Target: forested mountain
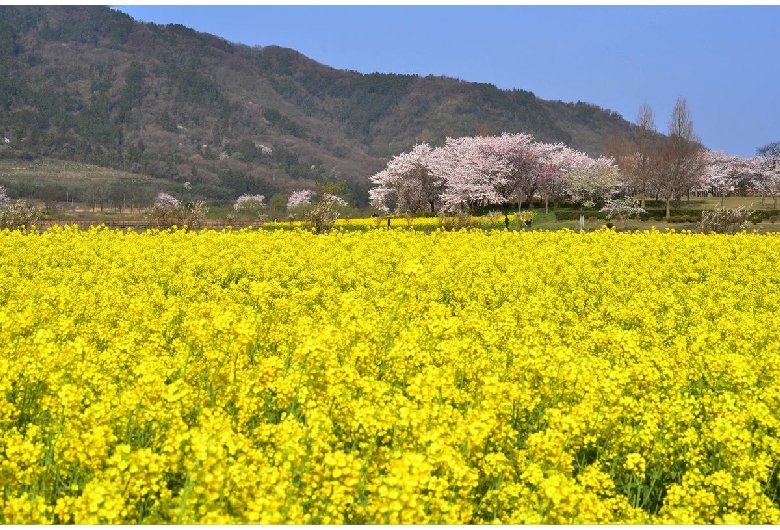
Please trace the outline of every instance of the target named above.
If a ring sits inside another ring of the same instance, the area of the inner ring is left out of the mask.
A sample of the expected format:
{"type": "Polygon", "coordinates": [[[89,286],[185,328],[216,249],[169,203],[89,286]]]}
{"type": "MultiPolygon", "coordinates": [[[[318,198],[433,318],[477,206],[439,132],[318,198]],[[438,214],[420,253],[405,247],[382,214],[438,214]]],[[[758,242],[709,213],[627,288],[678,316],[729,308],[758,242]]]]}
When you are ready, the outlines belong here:
{"type": "Polygon", "coordinates": [[[560,141],[594,155],[601,153],[609,135],[619,132],[630,137],[635,127],[617,114],[589,104],[541,100],[525,90],[499,90],[493,85],[429,76],[360,73],[328,68],[292,50],[274,46],[248,47],[178,25],[143,24],[107,7],[40,6],[32,7],[0,6],[0,157],[46,157],[90,163],[179,183],[192,182],[194,192],[207,199],[228,201],[247,191],[271,196],[311,185],[316,180],[347,180],[349,198],[359,206],[367,203],[368,176],[381,169],[389,158],[423,141],[439,146],[447,136],[528,132],[543,141],[560,141]]]}

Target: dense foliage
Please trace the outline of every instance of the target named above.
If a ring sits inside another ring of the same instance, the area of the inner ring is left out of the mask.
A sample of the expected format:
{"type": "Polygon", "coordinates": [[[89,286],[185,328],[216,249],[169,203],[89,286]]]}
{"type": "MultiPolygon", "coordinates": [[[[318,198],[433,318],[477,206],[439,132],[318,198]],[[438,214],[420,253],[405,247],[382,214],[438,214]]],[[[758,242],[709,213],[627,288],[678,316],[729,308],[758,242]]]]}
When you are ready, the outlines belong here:
{"type": "Polygon", "coordinates": [[[780,321],[777,317],[780,244],[778,236],[671,233],[443,231],[428,235],[404,229],[316,235],[304,231],[132,232],[57,228],[43,234],[0,231],[0,388],[0,522],[150,523],[780,523],[780,442],[780,321]]]}

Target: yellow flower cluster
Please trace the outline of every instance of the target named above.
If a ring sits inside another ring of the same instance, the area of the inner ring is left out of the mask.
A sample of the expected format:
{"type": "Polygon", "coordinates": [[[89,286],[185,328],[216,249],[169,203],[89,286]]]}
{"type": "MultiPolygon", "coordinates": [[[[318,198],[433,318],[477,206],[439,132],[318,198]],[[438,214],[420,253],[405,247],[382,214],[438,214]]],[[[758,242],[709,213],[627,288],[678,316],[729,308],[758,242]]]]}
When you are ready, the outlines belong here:
{"type": "MultiPolygon", "coordinates": [[[[432,230],[439,228],[460,228],[457,214],[453,214],[433,217],[417,217],[400,215],[382,216],[367,218],[351,218],[341,217],[337,219],[333,225],[337,228],[354,229],[393,228],[411,228],[432,230]]],[[[486,228],[504,228],[506,219],[514,228],[518,222],[518,215],[510,212],[505,218],[504,214],[488,216],[467,216],[461,222],[464,226],[486,228]]],[[[306,228],[306,223],[300,220],[277,221],[264,222],[264,228],[306,228]]],[[[523,213],[528,216],[528,212],[523,213]]]]}
{"type": "Polygon", "coordinates": [[[55,227],[43,233],[0,232],[0,523],[216,523],[448,523],[780,523],[780,267],[780,236],[747,234],[725,236],[667,232],[469,231],[424,233],[406,229],[341,231],[319,236],[303,231],[151,231],[142,233],[55,227]]]}

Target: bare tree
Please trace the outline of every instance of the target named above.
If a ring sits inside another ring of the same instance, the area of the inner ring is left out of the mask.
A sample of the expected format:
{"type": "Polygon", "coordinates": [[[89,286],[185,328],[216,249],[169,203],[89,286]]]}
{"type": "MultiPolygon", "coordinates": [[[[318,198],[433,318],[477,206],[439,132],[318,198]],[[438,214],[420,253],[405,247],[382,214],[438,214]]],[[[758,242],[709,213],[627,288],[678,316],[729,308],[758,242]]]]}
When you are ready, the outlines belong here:
{"type": "Polygon", "coordinates": [[[636,170],[635,166],[638,159],[637,150],[637,145],[632,141],[624,137],[622,133],[618,132],[611,135],[608,139],[604,149],[604,155],[613,159],[619,168],[621,174],[627,177],[622,184],[621,194],[625,195],[631,195],[644,190],[635,187],[633,176],[636,170]]]}
{"type": "Polygon", "coordinates": [[[652,109],[647,103],[643,103],[639,111],[637,122],[639,129],[636,145],[637,149],[635,162],[633,166],[633,170],[630,174],[632,187],[641,195],[641,208],[645,208],[645,197],[654,179],[654,175],[657,165],[654,156],[656,153],[656,142],[655,138],[657,133],[654,117],[652,109]]]}
{"type": "Polygon", "coordinates": [[[757,155],[757,162],[760,169],[759,185],[762,191],[762,207],[764,194],[768,192],[772,196],[774,203],[774,208],[777,209],[777,196],[780,191],[780,142],[773,142],[756,149],[757,155]]]}
{"type": "Polygon", "coordinates": [[[678,97],[670,119],[668,136],[664,142],[660,152],[660,170],[658,175],[658,184],[660,193],[666,203],[666,218],[670,217],[670,204],[672,199],[678,200],[695,186],[702,175],[704,167],[703,150],[699,137],[694,133],[692,120],[685,98],[678,97]]]}
{"type": "Polygon", "coordinates": [[[103,180],[94,180],[88,184],[85,190],[85,197],[88,203],[91,205],[93,213],[99,204],[101,214],[104,210],[104,206],[108,198],[109,187],[107,182],[103,180]]]}
{"type": "Polygon", "coordinates": [[[776,161],[780,160],[780,142],[773,142],[761,147],[756,149],[757,155],[766,158],[772,159],[776,161]]]}

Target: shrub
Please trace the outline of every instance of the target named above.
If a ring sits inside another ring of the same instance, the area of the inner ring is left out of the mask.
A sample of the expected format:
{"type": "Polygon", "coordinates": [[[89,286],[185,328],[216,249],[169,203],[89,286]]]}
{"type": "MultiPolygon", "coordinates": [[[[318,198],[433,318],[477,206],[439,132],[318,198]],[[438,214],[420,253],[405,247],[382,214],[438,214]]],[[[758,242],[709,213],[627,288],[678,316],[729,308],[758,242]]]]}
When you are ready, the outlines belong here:
{"type": "Polygon", "coordinates": [[[244,194],[237,199],[233,206],[235,212],[246,212],[253,215],[259,215],[265,206],[264,202],[266,198],[262,195],[256,195],[244,194]]]}
{"type": "Polygon", "coordinates": [[[494,227],[498,219],[499,220],[503,216],[502,212],[493,210],[495,211],[490,211],[485,215],[490,223],[491,227],[494,227]]]}
{"type": "Polygon", "coordinates": [[[4,186],[0,186],[0,209],[3,209],[7,207],[10,203],[10,199],[7,194],[6,190],[4,186]]]}
{"type": "Polygon", "coordinates": [[[528,211],[520,211],[516,216],[517,221],[520,223],[528,223],[533,221],[536,216],[536,212],[530,210],[528,211]]]}
{"type": "Polygon", "coordinates": [[[704,232],[711,232],[729,234],[733,234],[739,231],[747,229],[749,223],[755,212],[744,206],[740,206],[739,208],[733,209],[723,207],[708,211],[702,211],[701,227],[704,232]]]}
{"type": "MultiPolygon", "coordinates": [[[[606,213],[606,220],[611,220],[614,218],[620,219],[625,227],[629,218],[639,216],[645,213],[645,210],[639,206],[639,201],[629,198],[624,198],[622,199],[609,199],[604,207],[600,211],[606,213]]],[[[611,228],[611,222],[606,225],[611,228]]]]}
{"type": "Polygon", "coordinates": [[[306,227],[311,229],[318,234],[330,231],[339,215],[336,207],[337,205],[335,201],[324,199],[317,202],[312,209],[307,212],[305,219],[305,223],[306,227]]]}
{"type": "Polygon", "coordinates": [[[451,213],[452,214],[442,211],[439,215],[439,227],[449,231],[453,231],[472,226],[472,217],[468,212],[462,209],[460,209],[451,213]]]}
{"type": "Polygon", "coordinates": [[[174,226],[184,227],[185,226],[192,229],[200,228],[207,215],[208,209],[203,201],[195,201],[184,205],[178,199],[164,192],[160,192],[151,211],[147,214],[147,218],[152,226],[161,229],[170,228],[174,226]]]}
{"type": "Polygon", "coordinates": [[[40,208],[21,199],[12,203],[6,202],[0,208],[0,229],[21,230],[29,230],[40,218],[42,212],[40,208]]]}
{"type": "Polygon", "coordinates": [[[339,210],[347,206],[346,201],[336,195],[343,189],[345,183],[340,183],[329,182],[323,184],[317,183],[316,201],[311,208],[304,212],[304,226],[319,234],[330,231],[338,218],[340,214],[339,210]]]}

